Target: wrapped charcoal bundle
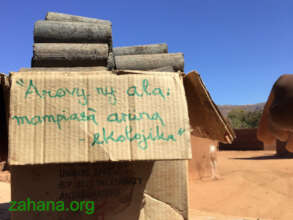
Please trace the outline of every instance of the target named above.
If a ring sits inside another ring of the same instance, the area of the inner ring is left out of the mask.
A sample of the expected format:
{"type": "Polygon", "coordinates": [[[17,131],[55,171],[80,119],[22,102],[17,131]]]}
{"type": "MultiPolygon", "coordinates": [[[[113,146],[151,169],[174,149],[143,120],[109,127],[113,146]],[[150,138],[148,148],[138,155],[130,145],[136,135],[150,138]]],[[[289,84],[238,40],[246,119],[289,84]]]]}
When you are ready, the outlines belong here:
{"type": "Polygon", "coordinates": [[[62,43],[35,43],[34,46],[32,62],[32,67],[73,67],[96,66],[106,66],[108,57],[108,44],[84,44],[62,43]]]}
{"type": "Polygon", "coordinates": [[[155,44],[143,45],[132,46],[118,47],[113,48],[114,55],[116,56],[129,55],[148,54],[155,54],[164,53],[168,53],[168,48],[167,44],[163,43],[159,44],[155,44]]]}
{"type": "MultiPolygon", "coordinates": [[[[45,20],[49,21],[53,21],[70,22],[78,22],[91,23],[104,25],[112,27],[112,25],[111,21],[99,19],[86,17],[73,15],[61,13],[52,12],[48,12],[45,18],[45,20]]],[[[112,36],[111,34],[111,40],[110,38],[108,42],[109,46],[109,52],[112,52],[112,36]]]]}
{"type": "Polygon", "coordinates": [[[54,21],[61,21],[78,22],[94,23],[108,25],[112,25],[110,21],[106,20],[91,18],[80,16],[66,14],[62,13],[52,12],[48,12],[45,18],[45,20],[54,21]]]}
{"type": "Polygon", "coordinates": [[[44,21],[40,20],[35,23],[34,30],[34,42],[37,43],[109,43],[112,39],[112,29],[111,25],[91,23],[79,22],[73,22],[51,21],[44,21]]]}
{"type": "Polygon", "coordinates": [[[102,66],[97,66],[99,67],[73,67],[69,68],[69,67],[64,68],[62,67],[55,67],[57,68],[52,67],[48,68],[44,67],[26,68],[21,68],[20,67],[19,72],[23,72],[42,71],[64,71],[62,72],[66,71],[71,72],[82,71],[86,72],[91,71],[100,71],[107,70],[107,68],[102,66]]]}
{"type": "Polygon", "coordinates": [[[36,21],[34,28],[34,53],[31,65],[33,67],[79,67],[102,66],[109,67],[109,69],[113,69],[114,63],[109,55],[112,51],[112,25],[110,21],[65,14],[60,13],[48,12],[45,21],[36,21]],[[108,60],[112,62],[108,65],[108,60]]]}
{"type": "Polygon", "coordinates": [[[175,71],[184,71],[184,57],[182,53],[163,53],[161,54],[151,54],[135,55],[115,56],[116,67],[117,69],[126,70],[150,70],[159,68],[167,66],[172,66],[175,71]]]}
{"type": "Polygon", "coordinates": [[[172,67],[174,66],[163,66],[165,67],[155,68],[157,69],[153,69],[150,71],[164,72],[175,72],[174,68],[172,67]]]}

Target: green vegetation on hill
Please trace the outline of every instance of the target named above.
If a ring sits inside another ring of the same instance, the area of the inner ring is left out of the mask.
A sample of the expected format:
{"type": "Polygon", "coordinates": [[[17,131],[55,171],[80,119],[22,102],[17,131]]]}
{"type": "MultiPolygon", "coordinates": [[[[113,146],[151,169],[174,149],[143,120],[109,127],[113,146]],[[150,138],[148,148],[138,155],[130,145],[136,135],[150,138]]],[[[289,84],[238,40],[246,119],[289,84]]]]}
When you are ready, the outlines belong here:
{"type": "Polygon", "coordinates": [[[257,128],[259,122],[262,114],[262,110],[248,111],[241,109],[234,109],[230,111],[227,116],[231,124],[234,129],[251,128],[257,128]]]}
{"type": "Polygon", "coordinates": [[[233,110],[236,109],[241,110],[248,111],[252,112],[258,110],[263,110],[265,104],[264,102],[262,103],[253,104],[243,105],[218,105],[219,110],[220,110],[224,117],[227,117],[228,113],[233,110]]]}

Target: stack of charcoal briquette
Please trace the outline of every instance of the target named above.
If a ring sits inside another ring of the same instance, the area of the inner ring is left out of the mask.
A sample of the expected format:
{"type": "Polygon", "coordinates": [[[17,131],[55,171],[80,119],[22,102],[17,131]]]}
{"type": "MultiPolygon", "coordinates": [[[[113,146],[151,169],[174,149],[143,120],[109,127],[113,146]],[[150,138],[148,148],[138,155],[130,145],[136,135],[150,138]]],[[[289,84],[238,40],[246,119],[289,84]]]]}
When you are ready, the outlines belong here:
{"type": "Polygon", "coordinates": [[[87,67],[102,66],[106,67],[110,70],[114,69],[129,70],[142,70],[165,71],[169,72],[184,71],[184,58],[182,53],[168,53],[168,48],[166,43],[112,48],[112,24],[110,21],[58,13],[48,11],[45,20],[36,21],[34,29],[34,45],[33,56],[31,66],[34,67],[87,67]]]}
{"type": "Polygon", "coordinates": [[[109,68],[113,68],[112,47],[112,25],[110,21],[76,16],[69,15],[58,13],[49,12],[44,20],[40,20],[35,23],[34,30],[34,43],[33,56],[31,66],[34,67],[79,67],[100,66],[104,66],[109,68]]]}

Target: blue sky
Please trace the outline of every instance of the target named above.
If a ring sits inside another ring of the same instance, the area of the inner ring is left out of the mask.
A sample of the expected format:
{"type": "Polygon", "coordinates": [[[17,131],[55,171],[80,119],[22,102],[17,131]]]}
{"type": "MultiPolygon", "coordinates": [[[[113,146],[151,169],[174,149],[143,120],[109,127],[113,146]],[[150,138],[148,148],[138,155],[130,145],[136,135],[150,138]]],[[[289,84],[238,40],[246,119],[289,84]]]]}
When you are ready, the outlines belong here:
{"type": "Polygon", "coordinates": [[[216,104],[252,104],[265,101],[275,80],[283,73],[293,73],[293,1],[289,0],[204,0],[174,1],[168,0],[129,1],[109,0],[105,1],[91,0],[61,0],[40,1],[28,0],[24,1],[18,0],[2,0],[0,8],[0,72],[16,71],[21,67],[29,67],[32,55],[33,35],[33,26],[36,21],[44,18],[48,11],[53,11],[104,19],[111,20],[113,25],[113,40],[114,46],[123,46],[164,42],[168,44],[169,52],[183,52],[185,59],[185,73],[195,69],[200,73],[203,80],[216,104]]]}

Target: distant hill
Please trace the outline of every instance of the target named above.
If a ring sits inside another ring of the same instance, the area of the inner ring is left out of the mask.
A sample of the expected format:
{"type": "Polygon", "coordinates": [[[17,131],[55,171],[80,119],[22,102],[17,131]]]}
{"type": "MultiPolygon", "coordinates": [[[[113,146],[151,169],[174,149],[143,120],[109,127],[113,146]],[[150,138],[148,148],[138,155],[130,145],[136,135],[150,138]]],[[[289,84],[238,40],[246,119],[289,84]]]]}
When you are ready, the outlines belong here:
{"type": "Polygon", "coordinates": [[[232,110],[237,109],[241,109],[246,111],[250,111],[263,110],[265,103],[256,103],[258,104],[242,105],[218,105],[219,110],[220,110],[224,117],[227,117],[228,113],[232,110]]]}

